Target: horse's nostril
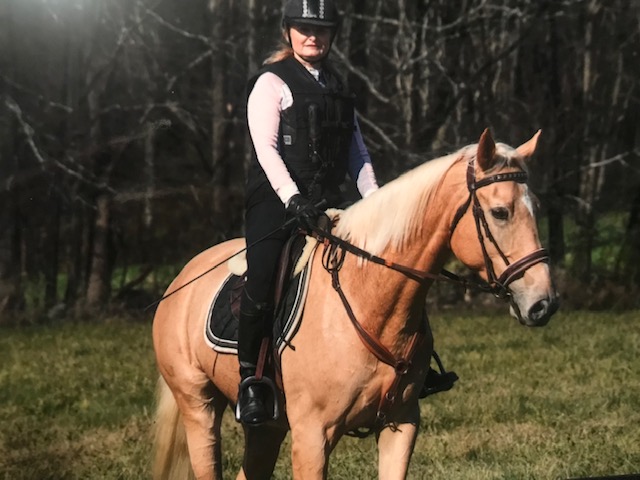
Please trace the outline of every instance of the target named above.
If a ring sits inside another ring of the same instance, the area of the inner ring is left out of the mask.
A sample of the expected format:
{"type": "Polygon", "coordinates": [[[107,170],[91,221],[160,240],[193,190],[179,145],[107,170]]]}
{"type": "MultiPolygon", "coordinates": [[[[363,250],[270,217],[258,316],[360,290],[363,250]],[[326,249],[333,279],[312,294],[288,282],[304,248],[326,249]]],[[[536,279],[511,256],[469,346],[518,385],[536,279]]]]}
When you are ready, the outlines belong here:
{"type": "Polygon", "coordinates": [[[545,300],[541,300],[537,302],[530,308],[529,312],[529,316],[532,318],[536,318],[547,310],[548,302],[546,299],[545,300]]]}
{"type": "Polygon", "coordinates": [[[541,300],[532,305],[528,313],[529,313],[528,318],[536,322],[540,325],[546,324],[552,315],[558,310],[559,304],[557,297],[553,297],[555,298],[541,300]]]}

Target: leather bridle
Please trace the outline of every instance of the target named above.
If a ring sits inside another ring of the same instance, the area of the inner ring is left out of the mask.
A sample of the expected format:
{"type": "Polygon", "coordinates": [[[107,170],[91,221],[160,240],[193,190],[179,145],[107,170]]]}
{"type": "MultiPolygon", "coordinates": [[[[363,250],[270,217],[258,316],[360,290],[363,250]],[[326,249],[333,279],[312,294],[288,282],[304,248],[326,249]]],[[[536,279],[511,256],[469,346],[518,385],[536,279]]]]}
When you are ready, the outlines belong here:
{"type": "Polygon", "coordinates": [[[519,183],[526,183],[529,175],[524,171],[501,173],[486,177],[476,181],[474,156],[468,163],[466,176],[469,195],[466,201],[457,211],[450,229],[450,238],[452,237],[459,222],[471,205],[479,242],[481,246],[489,285],[489,291],[498,297],[503,299],[508,298],[514,306],[509,286],[512,282],[523,276],[527,269],[541,262],[549,262],[548,252],[543,248],[536,250],[513,263],[509,261],[492,234],[477,195],[477,190],[497,182],[512,181],[519,183]],[[500,276],[496,275],[492,261],[487,250],[485,239],[491,242],[507,267],[500,276]]]}

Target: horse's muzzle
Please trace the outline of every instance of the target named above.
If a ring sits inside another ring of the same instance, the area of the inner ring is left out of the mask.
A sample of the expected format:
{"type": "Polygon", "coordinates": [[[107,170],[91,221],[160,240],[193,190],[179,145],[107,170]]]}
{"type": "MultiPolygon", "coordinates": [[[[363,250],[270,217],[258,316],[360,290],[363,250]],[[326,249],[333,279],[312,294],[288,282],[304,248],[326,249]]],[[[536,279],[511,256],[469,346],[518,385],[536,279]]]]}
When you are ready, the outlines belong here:
{"type": "Polygon", "coordinates": [[[531,327],[538,327],[545,326],[558,309],[560,305],[558,295],[553,295],[555,296],[545,298],[538,301],[531,305],[525,315],[518,315],[521,324],[531,327]]]}

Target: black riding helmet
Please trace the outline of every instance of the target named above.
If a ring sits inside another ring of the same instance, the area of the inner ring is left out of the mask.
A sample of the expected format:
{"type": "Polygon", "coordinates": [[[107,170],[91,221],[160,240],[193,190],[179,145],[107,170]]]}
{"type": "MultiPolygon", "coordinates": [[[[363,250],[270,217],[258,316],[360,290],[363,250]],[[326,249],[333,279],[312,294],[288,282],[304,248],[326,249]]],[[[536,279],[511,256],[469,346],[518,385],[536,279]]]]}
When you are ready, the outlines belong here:
{"type": "Polygon", "coordinates": [[[288,30],[292,25],[310,25],[326,27],[333,29],[335,34],[339,25],[339,15],[336,6],[332,0],[291,0],[284,6],[282,23],[284,28],[288,30]]]}

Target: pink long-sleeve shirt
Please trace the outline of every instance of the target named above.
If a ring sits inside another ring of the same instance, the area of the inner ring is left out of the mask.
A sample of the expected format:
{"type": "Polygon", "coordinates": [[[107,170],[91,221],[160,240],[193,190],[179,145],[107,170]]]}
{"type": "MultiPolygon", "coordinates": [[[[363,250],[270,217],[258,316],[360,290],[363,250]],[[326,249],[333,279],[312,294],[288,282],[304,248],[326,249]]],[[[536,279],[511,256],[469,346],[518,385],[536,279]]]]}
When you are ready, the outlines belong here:
{"type": "MultiPolygon", "coordinates": [[[[298,187],[292,178],[278,150],[278,135],[280,123],[280,113],[293,105],[294,100],[291,90],[281,78],[270,72],[265,72],[258,78],[248,98],[247,110],[248,126],[258,160],[266,175],[269,182],[283,203],[287,205],[289,200],[296,194],[300,193],[298,187]]],[[[355,180],[357,188],[363,198],[379,189],[369,154],[363,140],[359,125],[356,117],[354,133],[349,150],[348,168],[351,178],[355,180]]],[[[311,68],[309,71],[317,80],[320,72],[311,68]]]]}

